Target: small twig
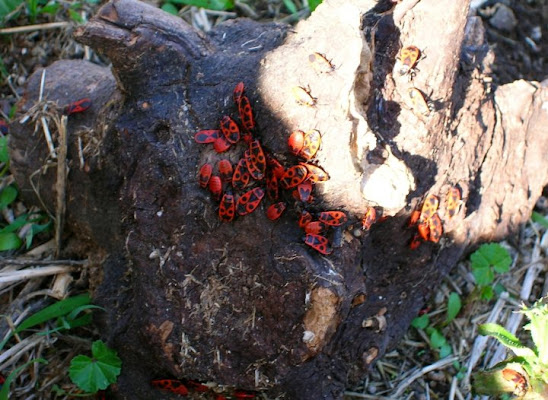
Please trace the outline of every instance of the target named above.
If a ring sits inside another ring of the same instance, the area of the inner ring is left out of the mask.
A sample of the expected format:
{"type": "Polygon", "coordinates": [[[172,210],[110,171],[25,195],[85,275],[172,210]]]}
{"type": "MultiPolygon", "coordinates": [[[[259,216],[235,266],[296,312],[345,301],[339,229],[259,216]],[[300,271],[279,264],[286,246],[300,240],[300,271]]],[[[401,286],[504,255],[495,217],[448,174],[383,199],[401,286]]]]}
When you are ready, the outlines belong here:
{"type": "Polygon", "coordinates": [[[400,399],[402,394],[408,386],[412,384],[415,380],[428,373],[434,370],[441,369],[451,364],[459,358],[455,356],[453,357],[445,358],[438,361],[419,370],[409,377],[407,378],[398,385],[395,392],[389,397],[392,399],[400,399]]]}
{"type": "Polygon", "coordinates": [[[5,370],[5,368],[11,365],[17,361],[27,350],[37,345],[46,339],[44,336],[33,335],[20,342],[6,350],[0,355],[0,370],[5,370]]]}
{"type": "Polygon", "coordinates": [[[8,34],[19,33],[30,32],[38,30],[45,30],[63,28],[68,26],[71,24],[68,22],[55,22],[51,23],[47,23],[21,26],[17,27],[5,28],[0,29],[0,34],[8,34]]]}
{"type": "Polygon", "coordinates": [[[19,271],[12,271],[8,272],[0,273],[0,284],[8,283],[23,280],[31,279],[44,276],[52,275],[69,272],[73,270],[74,268],[70,266],[54,266],[50,267],[27,269],[19,271]]]}
{"type": "Polygon", "coordinates": [[[56,193],[57,191],[56,207],[55,232],[56,253],[56,257],[58,257],[61,251],[62,237],[66,208],[66,196],[67,164],[67,115],[61,117],[61,121],[58,125],[59,137],[57,171],[56,193]]]}
{"type": "Polygon", "coordinates": [[[34,266],[49,265],[62,265],[79,266],[88,264],[89,260],[47,260],[25,259],[0,259],[0,265],[34,266]]]}
{"type": "Polygon", "coordinates": [[[44,133],[45,138],[50,152],[50,156],[54,159],[58,157],[57,156],[49,128],[45,117],[41,116],[43,117],[40,117],[41,122],[44,133]]]}

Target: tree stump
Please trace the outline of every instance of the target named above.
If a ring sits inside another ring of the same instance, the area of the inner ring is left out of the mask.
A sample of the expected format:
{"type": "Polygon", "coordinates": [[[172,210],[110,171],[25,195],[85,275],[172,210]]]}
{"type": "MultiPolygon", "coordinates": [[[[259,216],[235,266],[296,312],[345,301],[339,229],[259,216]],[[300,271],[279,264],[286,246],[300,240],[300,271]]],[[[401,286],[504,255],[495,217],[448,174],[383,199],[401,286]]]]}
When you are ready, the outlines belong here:
{"type": "MultiPolygon", "coordinates": [[[[107,309],[103,334],[122,356],[123,370],[116,391],[118,398],[142,399],[156,398],[150,379],[172,376],[285,395],[289,399],[340,399],[347,384],[360,380],[372,363],[400,339],[434,287],[467,250],[482,241],[504,238],[526,221],[548,178],[546,85],[522,81],[491,89],[488,78],[492,61],[479,20],[468,16],[468,3],[445,0],[401,1],[392,10],[386,2],[327,0],[305,21],[292,28],[277,23],[261,24],[245,19],[230,20],[204,35],[173,16],[134,0],[113,0],[75,34],[78,40],[110,58],[113,70],[78,61],[59,61],[46,69],[44,97],[61,105],[89,96],[94,104],[88,112],[69,116],[69,142],[66,229],[86,245],[86,252],[104,256],[103,271],[96,275],[95,301],[107,309]],[[229,223],[219,222],[216,200],[196,182],[200,165],[226,158],[236,163],[246,147],[239,144],[222,154],[193,141],[197,130],[217,128],[222,115],[236,115],[231,92],[243,80],[257,120],[256,136],[266,150],[287,166],[299,162],[286,148],[290,131],[317,129],[323,138],[316,161],[332,178],[316,185],[310,211],[344,210],[350,221],[333,235],[334,253],[325,256],[305,245],[297,222],[300,210],[292,201],[282,218],[272,223],[265,215],[266,201],[253,213],[229,223]],[[429,193],[439,196],[444,233],[440,243],[425,242],[415,251],[408,247],[417,229],[407,227],[409,217],[429,193]],[[401,75],[396,60],[401,46],[413,45],[425,52],[414,73],[401,75]],[[446,192],[455,185],[462,191],[463,205],[453,219],[444,214],[446,192]],[[372,205],[389,218],[362,232],[361,217],[372,205]],[[306,88],[316,100],[313,106],[294,101],[294,87],[306,88]],[[431,101],[432,111],[409,96],[410,89],[417,88],[431,101]],[[334,68],[311,65],[310,54],[323,53],[334,68]]],[[[29,120],[13,125],[11,138],[12,170],[27,200],[55,210],[56,173],[46,166],[54,162],[41,132],[29,120]]],[[[18,113],[30,115],[39,96],[41,69],[30,80],[18,113]]]]}

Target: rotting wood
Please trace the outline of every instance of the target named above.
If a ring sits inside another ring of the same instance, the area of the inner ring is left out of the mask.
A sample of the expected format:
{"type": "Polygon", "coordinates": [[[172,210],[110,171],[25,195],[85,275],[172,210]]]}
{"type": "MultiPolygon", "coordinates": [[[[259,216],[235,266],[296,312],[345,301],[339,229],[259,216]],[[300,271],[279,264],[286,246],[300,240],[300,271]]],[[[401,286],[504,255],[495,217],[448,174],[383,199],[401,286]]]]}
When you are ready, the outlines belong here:
{"type": "MultiPolygon", "coordinates": [[[[325,1],[310,18],[291,30],[280,24],[261,25],[248,20],[227,21],[205,36],[175,18],[134,0],[118,0],[107,4],[76,36],[111,59],[114,72],[83,62],[60,62],[49,67],[45,89],[49,99],[65,104],[82,97],[92,97],[94,106],[84,114],[69,117],[69,157],[72,161],[67,198],[67,227],[83,240],[108,252],[102,283],[94,299],[110,311],[105,321],[105,334],[125,361],[118,388],[120,398],[154,397],[150,372],[280,393],[294,399],[340,399],[348,380],[356,382],[377,358],[402,335],[435,285],[466,250],[480,241],[504,237],[529,218],[530,212],[548,178],[546,164],[546,88],[538,83],[516,82],[488,92],[489,52],[484,42],[471,42],[465,36],[466,2],[421,0],[397,22],[375,2],[325,1]],[[273,224],[259,210],[231,224],[219,223],[213,200],[197,186],[196,175],[199,165],[217,155],[192,141],[195,131],[215,128],[221,116],[232,112],[231,91],[238,81],[245,81],[265,147],[287,162],[286,140],[293,129],[318,129],[324,137],[317,161],[332,177],[317,195],[326,209],[346,209],[356,229],[348,228],[342,246],[325,258],[303,245],[295,216],[288,215],[273,224]],[[414,252],[407,247],[414,230],[406,228],[407,217],[428,193],[444,197],[450,187],[460,186],[465,201],[459,213],[445,224],[441,244],[424,243],[414,252]],[[317,289],[333,292],[338,306],[329,309],[329,334],[309,359],[304,326],[308,294],[317,289]],[[427,54],[412,82],[392,72],[400,45],[415,45],[427,54]],[[393,217],[356,237],[367,205],[376,205],[393,217]],[[407,95],[415,86],[434,103],[434,111],[416,114],[407,95]],[[333,72],[322,73],[308,65],[309,54],[322,53],[334,64],[333,72]],[[308,88],[317,100],[313,107],[296,104],[290,92],[297,86],[308,88]],[[361,324],[385,309],[385,330],[364,329],[361,324]],[[80,169],[76,135],[85,140],[84,167],[80,169]]],[[[11,146],[14,174],[25,196],[34,197],[27,178],[49,159],[43,138],[32,135],[34,126],[15,124],[11,146]]],[[[52,210],[55,175],[49,172],[40,176],[42,197],[52,210]]],[[[38,97],[39,71],[31,78],[21,112],[27,111],[38,97]]]]}

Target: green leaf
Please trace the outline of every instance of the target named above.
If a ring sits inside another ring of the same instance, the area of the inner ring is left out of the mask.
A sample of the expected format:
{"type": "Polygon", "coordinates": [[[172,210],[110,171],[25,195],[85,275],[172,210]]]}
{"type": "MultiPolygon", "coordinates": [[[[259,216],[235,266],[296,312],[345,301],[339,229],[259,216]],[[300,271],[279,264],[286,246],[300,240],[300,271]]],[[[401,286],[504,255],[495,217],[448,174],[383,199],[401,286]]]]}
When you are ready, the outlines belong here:
{"type": "Polygon", "coordinates": [[[494,279],[494,273],[492,269],[488,267],[482,267],[484,266],[480,267],[477,267],[472,269],[472,273],[475,279],[477,284],[480,286],[484,286],[488,285],[492,283],[494,279]]]}
{"type": "Polygon", "coordinates": [[[487,323],[478,326],[478,331],[481,335],[485,335],[492,336],[505,346],[509,348],[518,356],[523,357],[526,359],[532,360],[536,359],[535,353],[530,349],[522,345],[517,337],[512,334],[503,327],[497,324],[493,323],[487,323]]]}
{"type": "Polygon", "coordinates": [[[114,350],[109,349],[100,339],[92,344],[92,358],[82,355],[78,355],[72,359],[69,369],[69,375],[73,383],[83,390],[89,393],[95,393],[99,390],[106,389],[110,384],[115,383],[118,375],[120,374],[122,362],[114,350]]]}
{"type": "Polygon", "coordinates": [[[34,236],[42,232],[49,230],[52,226],[52,221],[50,221],[44,224],[33,224],[32,223],[31,228],[27,233],[25,240],[26,238],[26,247],[27,249],[31,247],[34,236]]]}
{"type": "Polygon", "coordinates": [[[424,329],[428,326],[429,322],[429,318],[428,314],[424,314],[424,315],[417,317],[414,318],[411,323],[412,326],[417,329],[424,329]]]}
{"type": "MultiPolygon", "coordinates": [[[[524,326],[524,329],[529,330],[536,347],[539,361],[544,365],[548,367],[548,296],[540,299],[530,308],[524,308],[521,312],[525,314],[530,321],[527,325],[524,326]]],[[[547,375],[544,381],[548,383],[548,377],[547,375]]]]}
{"type": "Polygon", "coordinates": [[[5,381],[2,385],[0,392],[0,400],[8,400],[9,390],[12,381],[16,378],[20,371],[28,367],[29,365],[37,362],[47,364],[47,360],[40,358],[36,359],[30,360],[21,366],[12,371],[9,375],[5,380],[5,381]]]}
{"type": "Polygon", "coordinates": [[[435,348],[440,348],[447,343],[445,338],[441,332],[437,329],[433,328],[430,333],[430,335],[431,347],[437,349],[435,348]]]}
{"type": "Polygon", "coordinates": [[[71,9],[69,9],[68,12],[71,19],[76,22],[80,24],[82,24],[85,22],[81,15],[77,12],[71,9]]]}
{"type": "Polygon", "coordinates": [[[452,321],[458,314],[462,306],[461,300],[459,295],[455,292],[452,292],[449,297],[448,301],[447,312],[446,323],[448,323],[452,321]]]}
{"type": "Polygon", "coordinates": [[[45,14],[55,15],[59,10],[61,5],[55,2],[51,2],[41,8],[41,12],[45,14]]]}
{"type": "Polygon", "coordinates": [[[490,300],[494,297],[494,292],[492,287],[488,286],[485,286],[481,288],[480,294],[480,298],[483,300],[489,301],[490,300]]]}
{"type": "Polygon", "coordinates": [[[15,11],[19,5],[23,3],[23,0],[3,0],[1,1],[0,2],[0,19],[4,19],[7,15],[15,11]]]}
{"type": "Polygon", "coordinates": [[[178,15],[178,10],[173,4],[169,3],[164,3],[161,8],[164,11],[169,13],[173,15],[178,15]]]}
{"type": "Polygon", "coordinates": [[[472,254],[470,258],[472,263],[472,269],[479,268],[493,267],[497,272],[502,273],[507,272],[511,263],[511,258],[509,252],[499,244],[495,243],[482,244],[479,249],[472,254]]]}
{"type": "MultiPolygon", "coordinates": [[[[90,297],[88,293],[68,298],[57,302],[39,311],[25,319],[17,328],[15,332],[17,333],[58,317],[68,314],[77,308],[90,303],[90,297]]],[[[0,344],[0,349],[1,351],[13,334],[13,332],[5,339],[0,344]]]]}
{"type": "Polygon", "coordinates": [[[234,8],[234,0],[171,0],[170,3],[189,5],[214,10],[220,11],[225,10],[230,10],[234,8]]]}
{"type": "Polygon", "coordinates": [[[309,0],[308,2],[309,8],[311,12],[315,10],[320,3],[321,5],[322,0],[309,0]]]}
{"type": "Polygon", "coordinates": [[[0,137],[0,162],[2,163],[6,163],[9,161],[9,157],[7,141],[7,137],[5,135],[4,137],[0,137]]]}
{"type": "Polygon", "coordinates": [[[283,2],[284,4],[291,14],[295,14],[298,11],[296,6],[292,0],[283,0],[283,2]]]}
{"type": "Polygon", "coordinates": [[[22,243],[21,239],[14,233],[0,233],[0,251],[14,250],[17,249],[21,247],[22,243]]]}
{"type": "Polygon", "coordinates": [[[444,358],[452,354],[452,350],[451,346],[447,343],[444,343],[441,347],[439,356],[440,358],[444,358]]]}
{"type": "Polygon", "coordinates": [[[548,230],[548,219],[547,219],[541,214],[535,211],[532,212],[531,220],[534,222],[539,224],[545,228],[547,228],[548,230]]]}
{"type": "Polygon", "coordinates": [[[13,202],[17,197],[18,192],[16,188],[14,186],[10,185],[5,188],[0,193],[0,209],[4,209],[5,208],[13,202]]]}

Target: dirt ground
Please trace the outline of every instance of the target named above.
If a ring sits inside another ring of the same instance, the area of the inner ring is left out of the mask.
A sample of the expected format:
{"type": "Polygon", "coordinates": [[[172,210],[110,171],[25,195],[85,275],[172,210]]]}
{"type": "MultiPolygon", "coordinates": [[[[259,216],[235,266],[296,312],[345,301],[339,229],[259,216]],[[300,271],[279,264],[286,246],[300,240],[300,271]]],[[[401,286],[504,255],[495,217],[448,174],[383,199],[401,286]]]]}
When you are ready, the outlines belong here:
{"type": "MultiPolygon", "coordinates": [[[[510,273],[498,277],[496,282],[509,294],[489,302],[473,300],[474,283],[467,260],[462,261],[433,296],[431,302],[423,309],[439,326],[445,317],[447,298],[451,292],[457,292],[463,300],[463,309],[455,321],[441,330],[452,348],[453,358],[439,361],[436,351],[430,350],[428,337],[424,332],[411,328],[398,347],[379,360],[360,386],[347,389],[347,399],[431,399],[472,398],[468,384],[468,378],[472,370],[489,366],[498,347],[490,340],[485,348],[478,345],[477,325],[490,317],[503,325],[509,322],[522,301],[529,305],[547,292],[546,275],[547,270],[548,234],[536,224],[528,223],[518,235],[507,239],[503,244],[510,251],[513,261],[510,273]],[[523,282],[533,279],[530,288],[524,288],[523,282]]],[[[521,79],[540,81],[548,78],[548,0],[493,0],[482,2],[476,12],[483,19],[489,44],[495,55],[493,70],[493,82],[495,86],[521,79]]],[[[26,80],[36,68],[46,66],[59,59],[85,59],[108,66],[108,61],[73,40],[71,34],[76,25],[67,12],[70,1],[63,3],[64,11],[57,12],[54,17],[40,14],[34,23],[66,22],[64,26],[52,29],[41,26],[23,32],[11,33],[0,30],[0,55],[4,70],[0,86],[0,117],[8,121],[12,115],[14,106],[22,95],[26,80]]],[[[15,392],[13,399],[31,399],[68,398],[52,393],[53,382],[68,391],[71,387],[65,371],[70,360],[80,349],[85,349],[99,333],[90,329],[78,332],[83,338],[67,337],[54,343],[55,352],[42,348],[31,354],[49,359],[50,365],[42,368],[38,376],[23,375],[15,383],[21,389],[15,392]],[[46,386],[46,390],[34,394],[28,382],[37,382],[38,387],[46,386]]],[[[291,15],[281,1],[259,1],[238,6],[234,12],[208,12],[185,6],[179,13],[186,21],[204,30],[228,18],[243,16],[266,20],[293,22],[300,17],[306,17],[306,11],[291,15]]],[[[41,278],[38,286],[30,288],[28,282],[22,281],[12,285],[0,287],[0,314],[5,314],[18,298],[51,286],[53,278],[41,278]]],[[[11,207],[2,211],[3,225],[27,210],[24,204],[17,203],[11,207]]],[[[43,258],[51,253],[51,234],[36,237],[35,243],[41,246],[43,258]]],[[[23,15],[7,22],[2,29],[32,25],[30,19],[23,15]]],[[[101,4],[85,4],[77,11],[84,20],[89,19],[101,4]]],[[[84,274],[75,274],[75,287],[82,291],[89,285],[84,274]]],[[[539,200],[537,211],[543,215],[548,215],[548,200],[544,197],[539,200]]],[[[25,250],[2,253],[2,258],[28,257],[25,250]]],[[[1,178],[0,187],[4,187],[13,181],[9,174],[1,178]]],[[[6,376],[12,367],[0,372],[6,376]]]]}

